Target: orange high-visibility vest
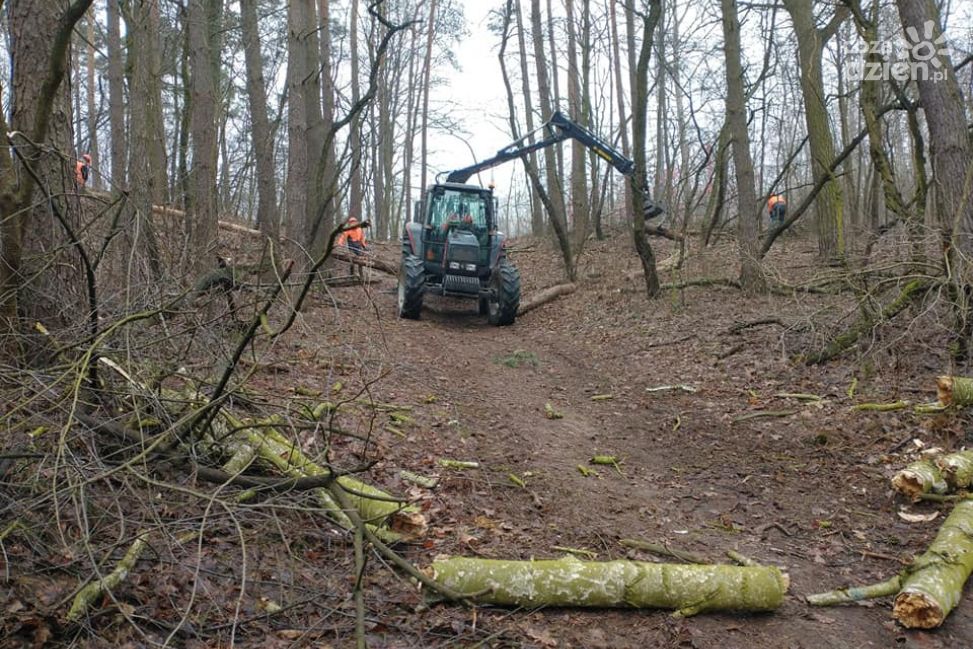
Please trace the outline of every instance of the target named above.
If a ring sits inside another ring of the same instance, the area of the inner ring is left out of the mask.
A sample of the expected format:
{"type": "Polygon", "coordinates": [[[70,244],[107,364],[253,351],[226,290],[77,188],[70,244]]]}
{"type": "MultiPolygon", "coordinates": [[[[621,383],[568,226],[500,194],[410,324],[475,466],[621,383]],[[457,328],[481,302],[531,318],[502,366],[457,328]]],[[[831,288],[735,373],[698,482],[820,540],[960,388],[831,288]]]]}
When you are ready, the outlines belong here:
{"type": "Polygon", "coordinates": [[[779,194],[775,194],[770,196],[767,203],[768,211],[771,211],[778,203],[786,205],[786,200],[783,195],[779,194]]]}
{"type": "Polygon", "coordinates": [[[364,228],[357,224],[355,228],[341,233],[336,241],[337,245],[346,246],[349,241],[355,242],[364,245],[365,241],[365,235],[364,228]]]}

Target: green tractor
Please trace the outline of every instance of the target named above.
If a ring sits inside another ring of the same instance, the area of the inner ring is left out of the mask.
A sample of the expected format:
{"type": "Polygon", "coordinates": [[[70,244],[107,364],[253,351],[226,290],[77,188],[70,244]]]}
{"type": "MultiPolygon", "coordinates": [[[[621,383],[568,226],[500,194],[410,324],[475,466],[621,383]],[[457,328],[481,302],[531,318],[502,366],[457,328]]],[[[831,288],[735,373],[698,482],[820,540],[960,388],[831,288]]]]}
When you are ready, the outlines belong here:
{"type": "MultiPolygon", "coordinates": [[[[635,173],[635,163],[592,132],[556,111],[544,125],[500,150],[492,157],[465,168],[450,172],[444,182],[430,186],[421,202],[417,202],[413,221],[407,224],[402,239],[402,258],[398,287],[398,311],[401,318],[419,319],[424,293],[478,299],[480,315],[487,314],[492,325],[513,325],[520,303],[520,275],[506,256],[504,247],[505,235],[497,230],[497,205],[492,189],[466,184],[474,174],[571,138],[582,143],[624,175],[631,176],[635,173]],[[534,141],[533,136],[538,130],[546,133],[542,139],[534,141]]],[[[650,199],[644,180],[640,183],[643,194],[644,220],[664,215],[664,210],[650,199]]]]}
{"type": "Polygon", "coordinates": [[[497,230],[497,205],[492,189],[460,183],[447,182],[433,185],[416,207],[417,218],[406,225],[402,241],[402,258],[398,287],[398,311],[401,318],[419,319],[424,294],[432,294],[478,300],[480,315],[487,315],[490,323],[500,326],[512,325],[515,320],[520,300],[520,275],[515,266],[507,259],[504,247],[505,235],[497,230]]]}

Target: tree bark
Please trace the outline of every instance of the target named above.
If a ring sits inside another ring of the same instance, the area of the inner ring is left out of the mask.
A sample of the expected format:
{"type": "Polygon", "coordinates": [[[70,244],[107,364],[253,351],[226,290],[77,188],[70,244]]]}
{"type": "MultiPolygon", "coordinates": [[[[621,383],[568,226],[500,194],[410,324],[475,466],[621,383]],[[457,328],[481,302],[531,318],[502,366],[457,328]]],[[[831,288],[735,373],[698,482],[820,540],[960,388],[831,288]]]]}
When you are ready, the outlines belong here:
{"type": "Polygon", "coordinates": [[[217,106],[217,81],[214,61],[218,55],[217,34],[219,26],[214,24],[215,6],[222,0],[189,0],[188,19],[191,75],[191,102],[192,168],[190,172],[191,202],[193,218],[189,234],[190,252],[189,262],[195,271],[210,265],[209,252],[216,239],[217,227],[217,161],[218,151],[216,114],[217,106]]]}
{"type": "Polygon", "coordinates": [[[259,229],[274,242],[279,238],[279,216],[277,208],[277,194],[276,171],[274,163],[274,143],[267,112],[267,98],[263,72],[257,12],[257,0],[241,0],[241,21],[246,69],[248,97],[250,111],[251,131],[256,165],[258,198],[257,221],[259,229]]]}
{"type": "Polygon", "coordinates": [[[552,560],[518,561],[456,557],[434,561],[430,569],[437,582],[466,595],[478,603],[533,608],[545,606],[617,607],[673,609],[686,616],[708,611],[724,610],[747,611],[771,611],[782,605],[788,586],[789,578],[776,567],[651,563],[623,560],[604,562],[590,562],[568,556],[552,560]]]}
{"type": "MultiPolygon", "coordinates": [[[[61,83],[68,71],[67,55],[73,29],[91,4],[91,0],[60,1],[38,4],[28,0],[10,0],[6,8],[11,47],[10,125],[0,114],[0,132],[19,131],[28,135],[36,145],[50,144],[55,150],[68,150],[72,144],[70,99],[61,83]],[[47,34],[48,38],[38,38],[37,34],[47,34]]],[[[31,228],[32,241],[24,242],[27,233],[25,225],[36,213],[31,208],[36,185],[22,169],[16,169],[10,148],[4,146],[0,151],[0,356],[11,362],[18,353],[16,335],[19,329],[19,294],[28,275],[23,270],[24,248],[32,249],[34,243],[56,250],[63,248],[64,234],[53,221],[49,210],[61,209],[66,223],[71,219],[64,211],[64,198],[72,189],[73,168],[55,156],[40,156],[31,166],[52,201],[39,209],[37,223],[49,223],[49,227],[31,228]]],[[[75,291],[69,291],[71,278],[56,276],[52,293],[62,300],[58,308],[71,310],[75,291]]]]}
{"type": "MultiPolygon", "coordinates": [[[[924,75],[917,65],[919,96],[928,127],[935,185],[935,208],[938,223],[946,233],[947,253],[952,279],[955,285],[958,349],[955,357],[962,361],[968,361],[973,330],[973,224],[973,151],[962,93],[950,57],[934,51],[931,59],[925,62],[924,75]]],[[[925,25],[933,25],[930,41],[937,43],[942,34],[939,10],[935,0],[897,0],[903,29],[925,38],[925,25]]],[[[919,128],[912,131],[919,135],[919,128]]]]}
{"type": "Polygon", "coordinates": [[[964,584],[973,570],[973,501],[961,501],[955,507],[940,529],[936,537],[926,552],[915,559],[911,571],[903,580],[902,588],[894,600],[893,617],[907,628],[934,628],[940,626],[960,601],[964,584]]]}
{"type": "Polygon", "coordinates": [[[812,3],[802,0],[783,0],[794,24],[798,45],[801,84],[812,163],[812,175],[815,182],[828,178],[817,199],[816,211],[819,257],[829,263],[840,263],[844,261],[845,251],[843,201],[840,183],[831,169],[835,157],[834,140],[827,110],[822,68],[822,49],[832,33],[816,27],[812,3]]]}
{"type": "Polygon", "coordinates": [[[109,108],[111,171],[110,184],[116,190],[126,188],[126,172],[127,164],[126,157],[124,95],[124,56],[121,45],[119,8],[118,0],[105,0],[107,17],[109,108]]]}
{"type": "MultiPolygon", "coordinates": [[[[544,153],[548,202],[549,218],[557,239],[565,266],[565,275],[569,281],[574,281],[576,270],[567,229],[564,200],[556,164],[556,151],[549,149],[544,153]]],[[[531,0],[531,23],[540,105],[543,115],[548,118],[554,112],[544,49],[544,33],[541,22],[540,0],[531,0]]]]}
{"type": "Polygon", "coordinates": [[[740,265],[740,284],[743,291],[751,294],[766,290],[760,263],[759,250],[759,222],[762,212],[756,193],[747,121],[740,35],[740,27],[735,0],[721,0],[727,89],[726,106],[726,125],[731,142],[738,196],[738,250],[740,265]]]}
{"type": "Polygon", "coordinates": [[[306,103],[303,96],[304,90],[302,82],[307,73],[306,68],[306,59],[302,53],[301,35],[304,22],[301,2],[293,2],[288,5],[287,21],[288,27],[287,100],[288,148],[287,172],[285,192],[288,233],[293,240],[304,241],[301,232],[306,220],[308,205],[306,190],[308,183],[308,168],[306,103]]]}
{"type": "Polygon", "coordinates": [[[635,169],[630,179],[633,197],[633,205],[632,222],[634,245],[641,261],[647,296],[651,299],[657,297],[661,292],[654,253],[648,240],[643,215],[645,211],[645,203],[648,192],[646,148],[647,127],[646,120],[648,97],[648,68],[654,37],[654,33],[661,15],[661,0],[650,0],[648,15],[642,17],[642,43],[638,58],[632,91],[633,139],[633,148],[635,169]]]}

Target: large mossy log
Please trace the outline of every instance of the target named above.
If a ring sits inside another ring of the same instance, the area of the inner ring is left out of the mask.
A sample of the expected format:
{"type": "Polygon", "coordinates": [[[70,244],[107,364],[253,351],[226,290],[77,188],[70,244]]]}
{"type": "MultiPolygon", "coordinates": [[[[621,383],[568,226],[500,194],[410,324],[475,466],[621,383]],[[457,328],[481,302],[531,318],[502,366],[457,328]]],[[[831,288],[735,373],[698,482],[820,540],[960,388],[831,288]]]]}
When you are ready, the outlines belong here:
{"type": "Polygon", "coordinates": [[[655,608],[674,609],[685,616],[713,610],[770,611],[780,606],[788,587],[788,577],[776,567],[756,566],[662,564],[622,560],[603,562],[581,561],[571,555],[555,560],[513,561],[457,557],[436,561],[431,566],[433,577],[438,583],[467,596],[475,602],[494,605],[535,607],[552,606],[655,608]]]}
{"type": "Polygon", "coordinates": [[[947,616],[959,604],[965,582],[973,570],[973,501],[961,501],[953,510],[940,529],[936,537],[925,553],[916,558],[894,602],[893,615],[902,625],[911,628],[933,628],[941,625],[947,616]]]}

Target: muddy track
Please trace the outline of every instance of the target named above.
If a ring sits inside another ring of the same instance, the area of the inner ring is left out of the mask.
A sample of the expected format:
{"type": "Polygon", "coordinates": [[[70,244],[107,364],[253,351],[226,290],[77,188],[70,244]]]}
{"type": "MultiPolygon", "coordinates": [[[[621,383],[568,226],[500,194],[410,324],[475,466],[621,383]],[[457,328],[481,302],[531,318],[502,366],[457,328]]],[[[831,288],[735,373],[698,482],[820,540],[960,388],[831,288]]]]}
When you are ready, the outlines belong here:
{"type": "MultiPolygon", "coordinates": [[[[679,621],[660,611],[546,611],[511,615],[508,611],[481,611],[478,624],[506,639],[496,646],[543,646],[524,628],[543,629],[562,647],[808,647],[897,646],[966,647],[966,631],[973,631],[973,607],[965,599],[942,630],[931,634],[903,631],[891,622],[887,603],[822,610],[809,609],[800,598],[807,593],[883,579],[900,568],[894,559],[920,552],[938,526],[908,526],[897,519],[885,469],[875,462],[885,448],[916,429],[909,419],[851,414],[842,397],[851,373],[840,364],[810,370],[787,362],[779,329],[770,326],[727,335],[736,322],[784,314],[791,319],[823,308],[820,301],[788,302],[764,297],[742,302],[732,291],[702,291],[647,306],[640,296],[618,297],[618,290],[590,283],[571,296],[523,316],[511,327],[492,327],[466,302],[430,298],[420,321],[398,321],[388,284],[370,292],[383,319],[381,339],[394,359],[386,387],[397,398],[420,404],[432,394],[436,401],[418,409],[417,446],[396,460],[442,476],[435,515],[436,540],[409,555],[421,564],[431,552],[513,558],[556,556],[562,546],[595,552],[600,560],[621,557],[660,560],[622,547],[617,540],[628,537],[666,543],[724,562],[727,549],[785,568],[792,578],[791,596],[773,616],[708,615],[679,621]],[[481,462],[479,472],[438,471],[431,458],[444,456],[481,462]],[[826,398],[820,408],[775,397],[787,391],[819,393],[826,398]],[[619,456],[622,470],[588,464],[595,453],[619,456]],[[698,392],[648,392],[646,388],[675,383],[691,384],[698,392]],[[741,415],[764,410],[789,412],[787,416],[733,421],[741,415]],[[537,362],[509,368],[503,361],[519,351],[537,362]],[[563,418],[548,419],[543,409],[548,402],[563,418]],[[577,465],[598,471],[585,478],[577,465]],[[523,489],[509,479],[510,473],[524,481],[523,489]],[[610,394],[612,399],[591,400],[595,394],[610,394]]],[[[895,387],[877,377],[869,388],[877,399],[891,399],[895,387]]],[[[445,608],[436,615],[463,618],[462,612],[445,608]]]]}

